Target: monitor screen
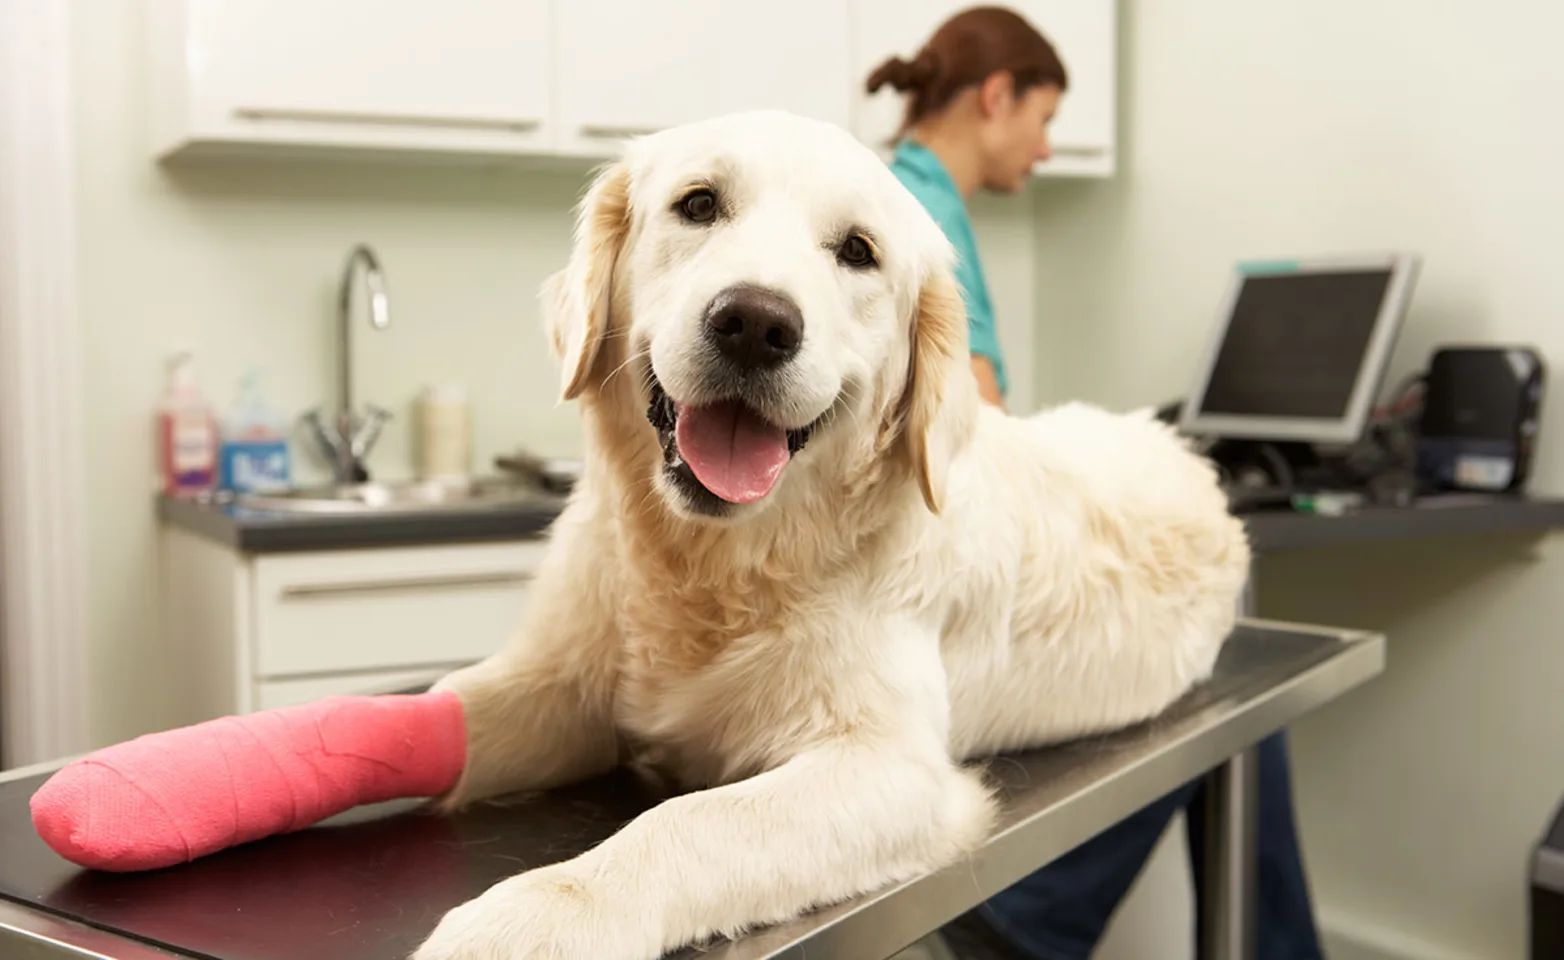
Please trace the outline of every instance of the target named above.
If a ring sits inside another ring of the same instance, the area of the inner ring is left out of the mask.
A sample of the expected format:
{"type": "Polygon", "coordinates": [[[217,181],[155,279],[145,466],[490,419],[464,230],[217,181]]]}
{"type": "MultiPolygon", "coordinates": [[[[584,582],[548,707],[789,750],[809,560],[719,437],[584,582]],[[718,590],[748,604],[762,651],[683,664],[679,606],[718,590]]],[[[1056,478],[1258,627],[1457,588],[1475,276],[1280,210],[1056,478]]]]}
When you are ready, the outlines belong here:
{"type": "Polygon", "coordinates": [[[1240,290],[1200,406],[1205,414],[1318,419],[1344,418],[1391,280],[1390,269],[1310,274],[1273,274],[1247,277],[1240,290]]]}
{"type": "Polygon", "coordinates": [[[1218,326],[1181,421],[1185,433],[1204,436],[1321,442],[1350,442],[1360,435],[1406,306],[1418,260],[1414,254],[1248,265],[1237,270],[1222,308],[1218,326]]]}

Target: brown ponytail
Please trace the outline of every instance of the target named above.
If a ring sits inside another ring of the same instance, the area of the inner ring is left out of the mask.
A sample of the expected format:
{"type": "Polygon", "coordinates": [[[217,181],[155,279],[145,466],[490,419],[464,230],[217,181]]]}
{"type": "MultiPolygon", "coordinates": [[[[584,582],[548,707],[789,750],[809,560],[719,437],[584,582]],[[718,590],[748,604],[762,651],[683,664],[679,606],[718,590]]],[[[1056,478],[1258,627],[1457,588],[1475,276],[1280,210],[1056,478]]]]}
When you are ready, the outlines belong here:
{"type": "Polygon", "coordinates": [[[926,84],[937,75],[936,59],[930,51],[926,49],[910,62],[894,55],[871,73],[867,81],[867,88],[870,93],[876,92],[881,86],[888,85],[900,92],[915,90],[926,84]]]}
{"type": "Polygon", "coordinates": [[[903,122],[897,138],[942,109],[963,89],[983,82],[995,72],[1009,72],[1018,96],[1035,86],[1055,85],[1062,91],[1068,89],[1068,75],[1052,44],[1020,15],[1004,7],[980,6],[961,11],[943,23],[910,62],[894,55],[871,72],[865,85],[871,95],[885,85],[908,95],[903,122]]]}

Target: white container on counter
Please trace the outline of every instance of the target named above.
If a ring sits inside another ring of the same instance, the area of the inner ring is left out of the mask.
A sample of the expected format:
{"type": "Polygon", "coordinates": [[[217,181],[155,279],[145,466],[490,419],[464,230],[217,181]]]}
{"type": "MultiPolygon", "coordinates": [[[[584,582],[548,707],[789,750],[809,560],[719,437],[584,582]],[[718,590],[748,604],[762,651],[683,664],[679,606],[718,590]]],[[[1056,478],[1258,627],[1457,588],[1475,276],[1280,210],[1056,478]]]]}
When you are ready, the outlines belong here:
{"type": "Polygon", "coordinates": [[[469,478],[471,470],[471,415],[466,388],[460,384],[450,383],[433,386],[424,391],[418,403],[418,473],[423,480],[458,482],[469,478]]]}

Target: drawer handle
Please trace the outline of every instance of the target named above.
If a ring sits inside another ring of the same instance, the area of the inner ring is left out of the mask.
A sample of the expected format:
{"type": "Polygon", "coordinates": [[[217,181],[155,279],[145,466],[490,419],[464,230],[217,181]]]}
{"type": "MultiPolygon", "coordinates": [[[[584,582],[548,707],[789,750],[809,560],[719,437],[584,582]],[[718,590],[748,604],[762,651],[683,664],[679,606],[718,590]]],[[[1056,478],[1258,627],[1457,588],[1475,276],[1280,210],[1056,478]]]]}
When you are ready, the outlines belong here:
{"type": "Polygon", "coordinates": [[[642,136],[646,136],[659,132],[661,128],[653,127],[643,127],[624,125],[583,125],[580,129],[582,136],[595,139],[625,139],[642,136]]]}
{"type": "Polygon", "coordinates": [[[1052,152],[1055,157],[1081,159],[1093,159],[1106,156],[1107,152],[1106,148],[1094,146],[1057,145],[1053,147],[1052,152]]]}
{"type": "Polygon", "coordinates": [[[361,124],[424,128],[439,128],[513,132],[518,133],[536,131],[541,125],[541,120],[522,118],[491,118],[475,117],[463,118],[402,114],[322,110],[302,108],[241,107],[235,109],[234,114],[241,119],[260,121],[274,120],[322,123],[361,124]]]}
{"type": "Polygon", "coordinates": [[[325,584],[306,584],[286,586],[280,592],[282,597],[303,599],[344,594],[386,592],[468,586],[479,586],[524,583],[533,579],[533,574],[524,572],[477,575],[456,575],[409,578],[388,581],[382,580],[347,581],[325,584]]]}

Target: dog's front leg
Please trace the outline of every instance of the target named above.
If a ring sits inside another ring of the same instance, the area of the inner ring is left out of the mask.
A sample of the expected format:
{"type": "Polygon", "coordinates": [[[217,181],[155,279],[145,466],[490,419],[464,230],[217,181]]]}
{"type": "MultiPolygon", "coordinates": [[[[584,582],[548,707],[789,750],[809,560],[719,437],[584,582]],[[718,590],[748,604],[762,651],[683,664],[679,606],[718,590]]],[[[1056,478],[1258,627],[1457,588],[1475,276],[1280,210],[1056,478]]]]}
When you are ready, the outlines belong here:
{"type": "Polygon", "coordinates": [[[735,934],[751,926],[788,920],[815,906],[846,899],[951,863],[983,839],[990,823],[990,795],[974,776],[933,753],[899,752],[886,743],[844,741],[820,746],[750,780],[672,799],[645,813],[599,847],[573,860],[519,874],[448,913],[416,955],[417,960],[652,960],[671,950],[716,934],[735,934]]]}
{"type": "Polygon", "coordinates": [[[520,629],[509,644],[488,659],[442,678],[434,689],[454,691],[461,701],[467,731],[465,764],[459,782],[440,802],[447,811],[497,794],[554,787],[610,769],[617,760],[617,736],[611,714],[619,645],[614,615],[617,590],[606,550],[597,549],[583,508],[573,504],[557,522],[551,549],[529,592],[529,604],[520,629]]]}
{"type": "Polygon", "coordinates": [[[601,845],[574,859],[512,877],[448,913],[416,955],[416,960],[653,960],[668,951],[712,936],[790,919],[815,906],[846,899],[953,862],[985,838],[993,816],[990,795],[975,773],[956,767],[946,752],[942,707],[921,705],[887,673],[906,670],[908,662],[882,655],[886,670],[879,676],[854,672],[852,698],[841,704],[842,727],[778,766],[746,780],[674,798],[646,812],[601,845]]]}

